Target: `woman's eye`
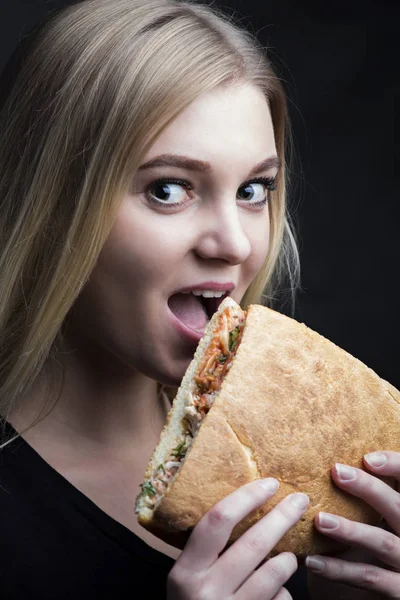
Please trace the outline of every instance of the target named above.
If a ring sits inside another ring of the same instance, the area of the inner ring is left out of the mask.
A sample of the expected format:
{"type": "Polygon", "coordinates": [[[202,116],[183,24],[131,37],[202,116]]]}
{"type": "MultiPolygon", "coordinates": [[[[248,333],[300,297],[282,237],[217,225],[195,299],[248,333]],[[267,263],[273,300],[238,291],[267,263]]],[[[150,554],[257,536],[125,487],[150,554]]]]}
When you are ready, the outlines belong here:
{"type": "Polygon", "coordinates": [[[158,182],[154,182],[148,187],[147,191],[149,199],[159,204],[163,204],[167,205],[184,203],[187,199],[188,195],[187,186],[182,183],[178,183],[163,181],[158,182]]]}
{"type": "Polygon", "coordinates": [[[261,183],[251,183],[243,186],[239,188],[238,193],[238,199],[248,202],[256,203],[264,201],[266,198],[266,186],[261,183]]]}
{"type": "MultiPolygon", "coordinates": [[[[146,187],[145,194],[148,202],[158,207],[178,208],[187,204],[195,197],[194,188],[188,181],[177,179],[171,179],[161,178],[152,182],[146,187]]],[[[250,204],[254,207],[260,207],[268,202],[268,192],[276,189],[276,184],[274,178],[263,178],[259,180],[244,183],[238,190],[237,197],[240,201],[250,204]]]]}

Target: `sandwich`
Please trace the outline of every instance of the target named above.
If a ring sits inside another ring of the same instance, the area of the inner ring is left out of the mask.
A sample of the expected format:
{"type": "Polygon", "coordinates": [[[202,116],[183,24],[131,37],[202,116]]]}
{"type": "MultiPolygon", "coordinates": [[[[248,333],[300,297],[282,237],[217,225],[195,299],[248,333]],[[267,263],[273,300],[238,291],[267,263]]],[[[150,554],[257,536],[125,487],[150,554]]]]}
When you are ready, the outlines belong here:
{"type": "Polygon", "coordinates": [[[338,543],[318,533],[312,524],[318,511],[332,512],[356,521],[376,525],[380,519],[373,509],[361,500],[343,492],[332,482],[330,471],[336,461],[363,469],[363,454],[378,450],[400,451],[400,392],[359,360],[298,321],[260,305],[251,305],[246,312],[228,296],[211,318],[178,390],[159,441],[149,462],[135,507],[138,523],[171,546],[183,548],[194,526],[216,503],[242,485],[258,478],[274,477],[280,481],[280,489],[266,504],[251,513],[233,529],[228,546],[288,494],[301,491],[310,497],[310,505],[302,518],[280,541],[271,555],[288,550],[299,556],[333,552],[339,548],[338,543]]]}

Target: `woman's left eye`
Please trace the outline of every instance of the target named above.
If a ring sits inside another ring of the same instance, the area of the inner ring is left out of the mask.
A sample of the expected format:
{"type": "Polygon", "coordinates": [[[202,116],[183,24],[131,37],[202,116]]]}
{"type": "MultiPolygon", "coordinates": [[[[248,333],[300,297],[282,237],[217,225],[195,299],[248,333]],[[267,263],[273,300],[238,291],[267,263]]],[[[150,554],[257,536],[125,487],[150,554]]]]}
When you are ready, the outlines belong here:
{"type": "Polygon", "coordinates": [[[256,181],[246,183],[241,186],[238,191],[238,199],[251,204],[259,205],[267,202],[268,198],[268,191],[272,191],[276,189],[275,180],[272,178],[263,178],[263,179],[256,181]]]}
{"type": "Polygon", "coordinates": [[[238,198],[247,202],[259,202],[263,201],[266,197],[266,193],[265,186],[259,183],[251,183],[238,189],[238,198]]]}

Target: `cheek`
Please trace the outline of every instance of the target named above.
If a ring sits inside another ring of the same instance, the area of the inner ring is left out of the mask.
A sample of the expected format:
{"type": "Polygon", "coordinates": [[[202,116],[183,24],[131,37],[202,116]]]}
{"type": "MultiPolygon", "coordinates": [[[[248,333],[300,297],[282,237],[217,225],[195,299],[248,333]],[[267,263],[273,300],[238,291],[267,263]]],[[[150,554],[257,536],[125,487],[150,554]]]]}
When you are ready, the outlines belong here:
{"type": "Polygon", "coordinates": [[[250,261],[252,270],[255,276],[262,267],[268,255],[270,243],[270,220],[267,209],[265,219],[261,219],[258,223],[249,229],[249,238],[251,241],[252,252],[250,261]]]}
{"type": "Polygon", "coordinates": [[[126,203],[120,211],[101,254],[100,261],[102,268],[113,272],[115,276],[131,279],[135,278],[140,286],[147,281],[158,280],[165,277],[174,262],[179,259],[179,237],[167,222],[152,218],[144,211],[137,207],[133,210],[126,203]]]}
{"type": "MultiPolygon", "coordinates": [[[[150,214],[147,210],[130,197],[122,203],[116,220],[100,256],[98,267],[104,279],[115,290],[134,285],[137,290],[159,283],[165,282],[180,268],[189,248],[193,246],[193,239],[196,235],[192,228],[180,222],[178,226],[175,218],[168,219],[164,216],[150,214]]],[[[269,251],[270,219],[267,207],[264,214],[250,215],[245,213],[242,225],[251,244],[251,255],[242,267],[247,273],[246,277],[253,278],[262,267],[269,251]]]]}

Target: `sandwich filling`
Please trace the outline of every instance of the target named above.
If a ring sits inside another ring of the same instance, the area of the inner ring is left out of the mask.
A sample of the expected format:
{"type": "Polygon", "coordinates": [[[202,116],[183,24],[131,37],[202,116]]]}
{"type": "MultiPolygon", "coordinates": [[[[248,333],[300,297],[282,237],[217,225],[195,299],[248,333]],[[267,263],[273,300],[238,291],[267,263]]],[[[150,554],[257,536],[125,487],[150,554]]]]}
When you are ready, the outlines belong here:
{"type": "Polygon", "coordinates": [[[202,360],[193,379],[191,388],[188,394],[188,401],[185,407],[182,422],[183,433],[177,444],[148,480],[141,485],[142,491],[140,496],[141,504],[153,510],[158,501],[166,491],[174,475],[178,472],[187,452],[199,430],[200,426],[216,399],[224,378],[229,370],[240,343],[247,314],[239,306],[235,307],[229,306],[218,315],[218,321],[211,341],[205,352],[202,360]]]}

